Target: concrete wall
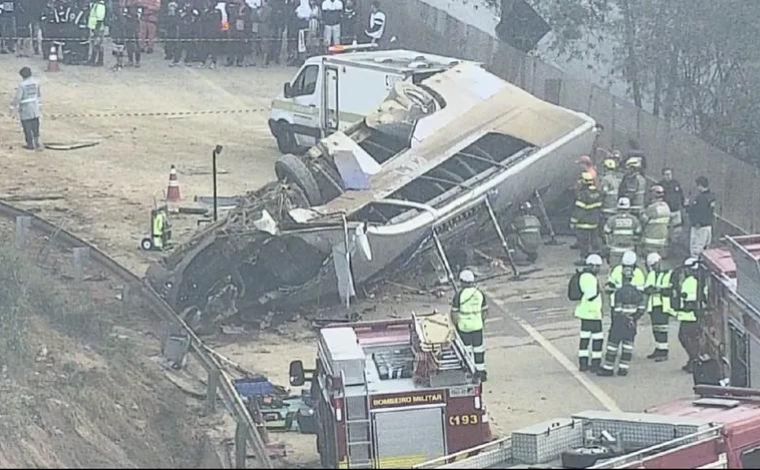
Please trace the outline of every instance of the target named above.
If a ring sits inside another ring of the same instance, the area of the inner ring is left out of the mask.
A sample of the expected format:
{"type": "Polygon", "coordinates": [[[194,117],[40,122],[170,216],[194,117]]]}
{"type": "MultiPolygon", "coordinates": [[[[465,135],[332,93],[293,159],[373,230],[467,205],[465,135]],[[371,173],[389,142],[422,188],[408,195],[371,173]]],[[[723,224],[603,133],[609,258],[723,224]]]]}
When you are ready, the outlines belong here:
{"type": "Polygon", "coordinates": [[[382,2],[388,18],[388,36],[397,35],[399,47],[469,59],[484,63],[489,70],[507,80],[548,101],[589,114],[606,128],[600,143],[605,146],[627,149],[630,139],[635,139],[646,152],[650,176],[658,177],[663,166],[672,166],[688,194],[697,191],[693,180],[700,175],[708,176],[719,203],[718,212],[723,220],[720,228],[723,233],[760,232],[760,190],[760,169],[735,158],[688,133],[671,127],[668,123],[648,113],[594,85],[565,76],[562,71],[525,54],[481,31],[454,18],[445,12],[418,0],[396,0],[382,2]]]}

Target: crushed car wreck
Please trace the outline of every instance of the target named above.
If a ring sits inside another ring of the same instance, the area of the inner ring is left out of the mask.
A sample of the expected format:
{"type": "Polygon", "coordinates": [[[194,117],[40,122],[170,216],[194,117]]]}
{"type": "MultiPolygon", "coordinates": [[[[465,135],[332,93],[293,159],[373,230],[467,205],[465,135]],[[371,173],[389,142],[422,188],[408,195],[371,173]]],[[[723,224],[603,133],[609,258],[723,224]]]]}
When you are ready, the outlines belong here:
{"type": "Polygon", "coordinates": [[[227,302],[229,313],[288,307],[339,295],[344,301],[354,295],[356,287],[400,268],[423,252],[481,230],[495,221],[492,214],[505,214],[539,190],[547,200],[557,199],[576,177],[575,158],[591,151],[595,137],[595,123],[590,117],[543,101],[487,72],[477,64],[463,63],[417,83],[396,82],[378,110],[350,128],[324,138],[304,156],[283,155],[276,163],[277,181],[249,194],[225,219],[211,225],[148,269],[147,280],[181,312],[207,315],[210,303],[219,304],[219,297],[234,298],[227,302]]]}

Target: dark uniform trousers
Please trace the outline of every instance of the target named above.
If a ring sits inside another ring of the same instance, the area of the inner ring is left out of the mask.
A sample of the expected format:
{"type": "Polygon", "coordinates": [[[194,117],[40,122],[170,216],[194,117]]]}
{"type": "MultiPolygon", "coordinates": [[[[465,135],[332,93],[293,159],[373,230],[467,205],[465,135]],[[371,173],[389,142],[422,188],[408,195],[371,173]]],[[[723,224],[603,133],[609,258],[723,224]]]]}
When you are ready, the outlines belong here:
{"type": "Polygon", "coordinates": [[[604,337],[601,320],[581,320],[579,350],[579,370],[584,371],[589,369],[589,357],[591,360],[591,368],[595,370],[601,365],[602,357],[602,352],[604,337]],[[589,355],[589,345],[591,345],[591,350],[589,355]]]}

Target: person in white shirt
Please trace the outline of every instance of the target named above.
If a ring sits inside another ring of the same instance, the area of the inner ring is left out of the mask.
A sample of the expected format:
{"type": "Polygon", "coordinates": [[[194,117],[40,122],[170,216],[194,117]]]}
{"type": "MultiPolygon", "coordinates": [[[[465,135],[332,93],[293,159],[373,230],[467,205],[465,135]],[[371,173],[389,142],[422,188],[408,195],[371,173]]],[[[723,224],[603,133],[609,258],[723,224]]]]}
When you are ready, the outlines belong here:
{"type": "Polygon", "coordinates": [[[341,0],[324,0],[321,7],[322,13],[322,19],[324,27],[324,35],[325,47],[329,47],[333,45],[339,45],[341,40],[341,29],[340,29],[343,10],[343,4],[341,0]]]}
{"type": "Polygon", "coordinates": [[[369,21],[369,28],[365,32],[369,42],[378,44],[382,39],[384,34],[386,19],[385,13],[380,10],[380,2],[376,0],[371,3],[371,11],[369,21]]]}

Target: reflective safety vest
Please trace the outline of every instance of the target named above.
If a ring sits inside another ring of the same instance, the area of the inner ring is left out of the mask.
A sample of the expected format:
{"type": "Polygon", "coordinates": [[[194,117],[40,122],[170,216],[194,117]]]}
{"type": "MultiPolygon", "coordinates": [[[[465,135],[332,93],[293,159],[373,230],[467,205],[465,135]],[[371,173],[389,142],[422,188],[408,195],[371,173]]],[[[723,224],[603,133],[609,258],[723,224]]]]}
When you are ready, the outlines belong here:
{"type": "Polygon", "coordinates": [[[602,208],[603,213],[608,216],[615,214],[617,208],[619,188],[622,177],[615,172],[608,172],[601,178],[601,190],[603,203],[602,208]]]}
{"type": "Polygon", "coordinates": [[[641,233],[641,226],[637,218],[628,212],[623,212],[608,219],[605,224],[604,231],[606,238],[606,242],[612,253],[619,253],[634,249],[641,233]]]}
{"type": "Polygon", "coordinates": [[[478,289],[474,287],[467,287],[462,290],[459,295],[459,304],[458,327],[459,331],[467,333],[482,330],[484,324],[482,314],[484,299],[483,293],[478,289]]]}
{"type": "Polygon", "coordinates": [[[166,218],[165,214],[162,212],[158,212],[155,217],[153,221],[153,237],[160,237],[163,235],[166,218]]]}
{"type": "MultiPolygon", "coordinates": [[[[609,289],[611,293],[610,298],[610,306],[614,308],[615,302],[614,300],[615,296],[615,291],[623,285],[623,265],[621,264],[614,267],[608,278],[608,284],[613,285],[609,289]]],[[[646,278],[643,271],[639,267],[635,267],[633,273],[631,284],[639,290],[643,291],[645,286],[646,278]]]]}
{"type": "Polygon", "coordinates": [[[672,282],[672,270],[664,271],[650,271],[647,275],[645,285],[645,290],[654,290],[648,296],[646,312],[650,314],[655,307],[662,307],[662,312],[671,315],[676,315],[671,306],[671,291],[673,287],[672,282]]]}
{"type": "Polygon", "coordinates": [[[581,189],[578,194],[575,203],[573,214],[571,218],[571,224],[574,224],[576,229],[585,230],[594,230],[598,229],[599,219],[602,203],[600,194],[596,187],[592,185],[581,189]]]}
{"type": "Polygon", "coordinates": [[[579,286],[582,293],[582,297],[575,309],[575,317],[584,320],[602,320],[602,297],[600,294],[597,276],[590,272],[583,272],[579,278],[579,286]]]}
{"type": "Polygon", "coordinates": [[[643,232],[642,243],[649,246],[663,247],[667,245],[671,212],[669,206],[663,201],[655,201],[647,207],[645,211],[641,214],[641,221],[643,228],[643,232]]]}
{"type": "Polygon", "coordinates": [[[106,7],[105,3],[98,1],[91,4],[90,9],[88,20],[88,28],[91,30],[97,30],[100,24],[101,28],[105,19],[106,11],[106,7]]]}
{"type": "Polygon", "coordinates": [[[681,283],[679,293],[681,296],[681,302],[682,308],[677,313],[677,319],[682,322],[697,322],[696,312],[698,296],[698,278],[690,273],[681,283]]]}
{"type": "Polygon", "coordinates": [[[538,218],[532,215],[520,215],[515,218],[513,224],[518,234],[522,247],[528,251],[535,252],[540,244],[541,242],[541,236],[540,234],[541,224],[538,218]]]}

